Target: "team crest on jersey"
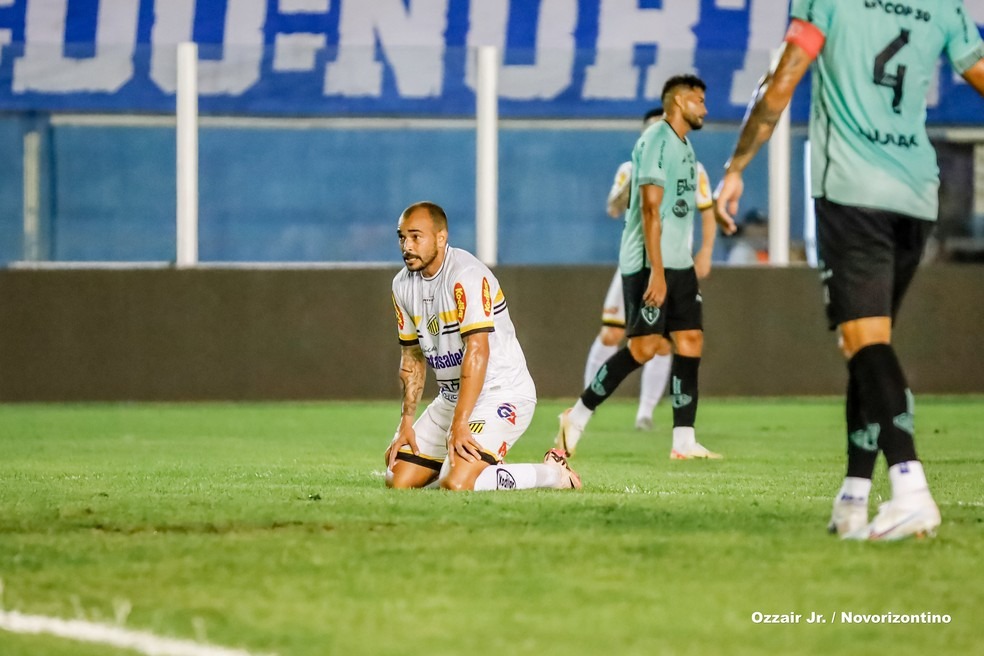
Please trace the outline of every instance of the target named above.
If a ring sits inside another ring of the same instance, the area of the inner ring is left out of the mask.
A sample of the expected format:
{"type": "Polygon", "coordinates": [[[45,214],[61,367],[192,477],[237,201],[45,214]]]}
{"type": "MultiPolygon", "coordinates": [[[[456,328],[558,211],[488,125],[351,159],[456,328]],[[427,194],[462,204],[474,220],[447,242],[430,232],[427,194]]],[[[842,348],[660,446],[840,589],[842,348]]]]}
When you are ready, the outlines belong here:
{"type": "Polygon", "coordinates": [[[456,305],[458,322],[461,323],[464,321],[467,301],[464,289],[460,282],[455,284],[453,290],[453,294],[456,305]]]}
{"type": "Polygon", "coordinates": [[[480,420],[478,421],[469,422],[469,429],[471,433],[476,434],[480,434],[483,432],[485,425],[485,420],[480,420]]]}
{"type": "Polygon", "coordinates": [[[512,403],[503,403],[497,409],[497,415],[503,419],[514,425],[515,425],[517,417],[516,408],[512,403]]]}
{"type": "Polygon", "coordinates": [[[440,326],[437,314],[431,316],[428,320],[426,325],[429,333],[434,336],[438,335],[440,331],[440,326]]]}
{"type": "Polygon", "coordinates": [[[653,326],[657,323],[660,315],[660,309],[661,308],[647,305],[642,307],[640,313],[642,318],[648,325],[653,326]]]}
{"type": "Polygon", "coordinates": [[[482,304],[484,313],[486,317],[491,316],[492,302],[489,283],[487,279],[483,277],[482,284],[482,304]]]}
{"type": "Polygon", "coordinates": [[[394,295],[391,294],[393,304],[397,319],[398,327],[402,332],[405,324],[405,320],[402,312],[398,305],[394,295]]]}

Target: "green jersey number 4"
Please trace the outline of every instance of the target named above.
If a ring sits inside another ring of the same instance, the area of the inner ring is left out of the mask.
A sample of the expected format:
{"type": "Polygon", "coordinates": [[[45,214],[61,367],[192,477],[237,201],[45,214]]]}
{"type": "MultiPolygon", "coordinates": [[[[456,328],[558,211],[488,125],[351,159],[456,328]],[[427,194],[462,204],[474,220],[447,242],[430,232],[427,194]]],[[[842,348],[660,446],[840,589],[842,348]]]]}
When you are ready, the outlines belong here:
{"type": "Polygon", "coordinates": [[[873,77],[874,84],[888,87],[893,89],[892,109],[896,114],[901,113],[901,106],[904,79],[907,68],[904,64],[899,64],[894,73],[886,73],[886,65],[903,47],[909,43],[910,31],[902,28],[899,35],[894,39],[881,51],[877,54],[874,60],[873,77]]]}

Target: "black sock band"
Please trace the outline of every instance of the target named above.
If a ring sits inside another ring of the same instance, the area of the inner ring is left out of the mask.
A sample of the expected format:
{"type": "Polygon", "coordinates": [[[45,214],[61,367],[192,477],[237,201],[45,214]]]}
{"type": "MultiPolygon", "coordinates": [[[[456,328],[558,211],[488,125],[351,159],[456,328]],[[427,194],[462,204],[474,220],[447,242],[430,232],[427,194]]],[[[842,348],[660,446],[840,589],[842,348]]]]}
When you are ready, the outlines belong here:
{"type": "Polygon", "coordinates": [[[626,377],[641,366],[633,357],[627,346],[619,350],[603,364],[588,387],[584,391],[581,396],[581,401],[588,409],[593,410],[609,397],[626,377]]]}
{"type": "Polygon", "coordinates": [[[671,369],[671,387],[670,391],[673,409],[673,427],[693,427],[695,423],[698,401],[698,372],[701,358],[697,357],[689,357],[674,354],[671,369]]]}
{"type": "Polygon", "coordinates": [[[861,414],[867,422],[869,431],[876,430],[873,426],[877,426],[877,445],[885,455],[889,467],[898,463],[917,459],[914,444],[912,396],[893,348],[888,344],[873,344],[863,348],[854,355],[848,364],[850,374],[856,381],[861,414]]]}
{"type": "Polygon", "coordinates": [[[864,417],[859,396],[858,384],[855,376],[849,374],[849,378],[846,399],[847,445],[847,469],[846,476],[853,477],[871,479],[874,471],[878,454],[877,436],[880,431],[875,423],[870,429],[864,417]]]}

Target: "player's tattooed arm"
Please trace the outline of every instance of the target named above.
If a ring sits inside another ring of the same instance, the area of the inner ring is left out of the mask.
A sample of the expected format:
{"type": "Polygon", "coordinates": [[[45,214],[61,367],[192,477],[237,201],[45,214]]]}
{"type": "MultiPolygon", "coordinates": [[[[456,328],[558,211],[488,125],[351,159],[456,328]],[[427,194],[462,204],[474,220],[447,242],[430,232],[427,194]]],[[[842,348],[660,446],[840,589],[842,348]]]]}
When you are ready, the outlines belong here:
{"type": "Polygon", "coordinates": [[[394,437],[384,454],[384,458],[388,469],[392,469],[396,463],[398,453],[406,445],[414,455],[419,455],[419,450],[417,446],[413,427],[418,403],[422,396],[426,373],[426,363],[419,343],[402,347],[400,369],[400,378],[404,392],[403,396],[402,413],[399,425],[394,437]]]}
{"type": "Polygon", "coordinates": [[[414,420],[419,402],[422,397],[426,376],[426,362],[421,347],[417,344],[403,346],[401,352],[400,375],[403,391],[402,418],[411,422],[414,420]]]}
{"type": "Polygon", "coordinates": [[[786,42],[776,65],[764,76],[749,105],[734,152],[725,165],[726,170],[714,195],[717,220],[726,234],[734,234],[735,228],[734,218],[738,210],[738,202],[743,192],[743,172],[763,144],[770,138],[779,119],[791,100],[796,87],[806,73],[815,57],[802,46],[792,42],[786,42]]]}
{"type": "Polygon", "coordinates": [[[793,43],[786,43],[783,49],[777,65],[764,76],[751,100],[734,153],[726,165],[727,172],[742,172],[760,148],[771,136],[783,112],[789,104],[796,88],[808,70],[814,58],[803,48],[793,43]]]}

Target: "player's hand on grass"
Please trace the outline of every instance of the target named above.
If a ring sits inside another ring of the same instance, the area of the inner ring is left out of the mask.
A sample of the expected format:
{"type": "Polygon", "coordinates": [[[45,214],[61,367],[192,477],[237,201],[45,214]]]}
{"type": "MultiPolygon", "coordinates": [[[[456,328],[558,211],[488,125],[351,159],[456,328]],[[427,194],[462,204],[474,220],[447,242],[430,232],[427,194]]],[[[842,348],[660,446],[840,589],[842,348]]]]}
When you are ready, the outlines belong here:
{"type": "Polygon", "coordinates": [[[735,172],[727,172],[719,183],[714,195],[715,201],[715,218],[723,233],[727,235],[735,234],[737,228],[734,218],[738,211],[738,202],[742,195],[744,185],[741,173],[735,172]]]}
{"type": "Polygon", "coordinates": [[[696,275],[698,279],[705,279],[710,275],[711,267],[712,255],[710,250],[701,248],[694,257],[694,264],[696,275]]]}
{"type": "Polygon", "coordinates": [[[643,301],[646,306],[659,307],[663,305],[666,295],[666,287],[665,276],[662,271],[656,271],[654,268],[651,272],[648,286],[643,295],[643,301]]]}
{"type": "Polygon", "coordinates": [[[475,440],[468,425],[453,425],[450,433],[448,445],[448,450],[450,457],[450,463],[452,467],[456,465],[456,458],[460,457],[466,462],[475,462],[481,460],[481,447],[475,440]]]}
{"type": "Polygon", "coordinates": [[[391,469],[396,461],[397,455],[403,446],[409,446],[414,455],[419,455],[419,451],[416,443],[415,432],[412,425],[406,425],[402,424],[384,454],[387,469],[391,469]]]}

